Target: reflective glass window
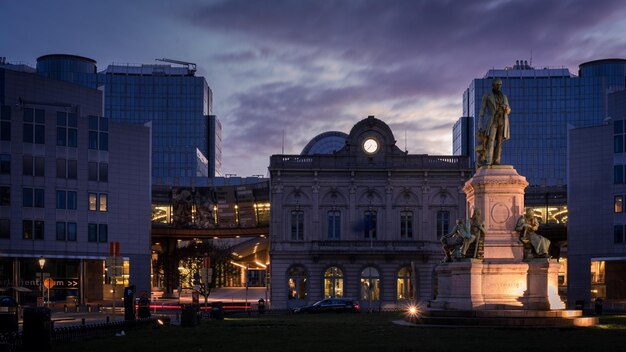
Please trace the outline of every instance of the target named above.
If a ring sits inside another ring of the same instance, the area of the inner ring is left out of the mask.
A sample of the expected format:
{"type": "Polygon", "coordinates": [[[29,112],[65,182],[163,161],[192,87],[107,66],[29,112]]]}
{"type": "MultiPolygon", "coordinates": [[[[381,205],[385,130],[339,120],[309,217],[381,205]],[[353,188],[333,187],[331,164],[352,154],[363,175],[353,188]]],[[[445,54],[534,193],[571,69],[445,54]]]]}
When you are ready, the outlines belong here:
{"type": "Polygon", "coordinates": [[[331,211],[328,211],[328,239],[340,239],[341,235],[340,231],[341,225],[341,219],[340,212],[335,210],[331,211]]]}
{"type": "Polygon", "coordinates": [[[299,210],[291,211],[291,240],[304,240],[304,212],[299,210]]]}
{"type": "Polygon", "coordinates": [[[67,160],[67,178],[70,179],[77,179],[77,160],[73,160],[69,159],[71,160],[67,160]]]}
{"type": "Polygon", "coordinates": [[[377,212],[375,211],[369,210],[364,212],[364,239],[377,239],[377,212]]]}
{"type": "Polygon", "coordinates": [[[30,155],[24,155],[22,156],[23,160],[23,175],[26,176],[32,176],[34,175],[33,171],[33,157],[30,155]]]}
{"type": "Polygon", "coordinates": [[[102,182],[108,182],[108,163],[99,163],[99,181],[102,182]]]}
{"type": "Polygon", "coordinates": [[[77,192],[75,191],[68,191],[67,194],[67,209],[76,210],[77,208],[77,192]]]}
{"type": "Polygon", "coordinates": [[[0,188],[0,206],[10,206],[11,193],[11,189],[12,188],[3,186],[1,187],[0,188]]]}
{"type": "Polygon", "coordinates": [[[98,228],[97,224],[91,223],[89,223],[88,226],[88,242],[97,242],[98,238],[97,231],[98,233],[98,228]]]}
{"type": "Polygon", "coordinates": [[[42,221],[35,220],[34,223],[34,239],[37,240],[43,240],[44,238],[44,222],[42,221]]]}
{"type": "Polygon", "coordinates": [[[56,240],[59,241],[65,241],[66,239],[66,223],[64,222],[57,222],[56,225],[56,240]]]}
{"type": "Polygon", "coordinates": [[[67,195],[66,191],[62,190],[57,190],[56,193],[56,208],[59,209],[66,209],[67,205],[67,201],[66,196],[67,195]]]}
{"type": "Polygon", "coordinates": [[[88,165],[88,180],[91,181],[98,181],[98,163],[96,162],[89,162],[88,165]]]}
{"type": "Polygon", "coordinates": [[[98,242],[103,243],[109,242],[108,241],[108,225],[106,224],[99,224],[98,227],[98,242]]]}
{"type": "Polygon", "coordinates": [[[10,219],[0,219],[0,238],[5,239],[9,239],[10,237],[10,223],[11,225],[10,219]]]}
{"type": "Polygon", "coordinates": [[[22,225],[23,223],[22,230],[23,239],[33,239],[33,224],[32,220],[23,220],[22,225]]]}
{"type": "Polygon", "coordinates": [[[9,154],[0,154],[0,174],[10,174],[11,170],[11,155],[9,154]]]}
{"type": "Polygon", "coordinates": [[[31,188],[23,188],[23,207],[32,207],[33,205],[33,189],[31,188]]]}
{"type": "Polygon", "coordinates": [[[409,211],[402,211],[400,214],[400,232],[401,238],[413,238],[413,212],[409,211]]]}
{"type": "Polygon", "coordinates": [[[624,225],[614,225],[614,243],[623,243],[624,241],[624,225]]]}
{"type": "Polygon", "coordinates": [[[77,239],[77,224],[72,222],[68,222],[67,225],[67,241],[76,241],[77,239]]]}
{"type": "Polygon", "coordinates": [[[448,211],[438,211],[437,214],[437,237],[440,238],[448,233],[449,229],[450,216],[450,212],[448,211]]]}

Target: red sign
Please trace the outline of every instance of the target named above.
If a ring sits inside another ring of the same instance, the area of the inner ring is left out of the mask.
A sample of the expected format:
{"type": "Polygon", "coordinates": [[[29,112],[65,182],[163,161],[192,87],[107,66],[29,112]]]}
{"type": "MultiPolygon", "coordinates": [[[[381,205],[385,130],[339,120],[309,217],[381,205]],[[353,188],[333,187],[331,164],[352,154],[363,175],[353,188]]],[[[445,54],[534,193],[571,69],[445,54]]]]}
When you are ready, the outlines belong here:
{"type": "Polygon", "coordinates": [[[119,257],[120,253],[120,245],[118,241],[113,242],[112,240],[109,244],[109,256],[112,256],[119,257]]]}
{"type": "Polygon", "coordinates": [[[54,280],[51,278],[45,278],[43,282],[45,288],[49,289],[55,286],[55,280],[54,280]]]}

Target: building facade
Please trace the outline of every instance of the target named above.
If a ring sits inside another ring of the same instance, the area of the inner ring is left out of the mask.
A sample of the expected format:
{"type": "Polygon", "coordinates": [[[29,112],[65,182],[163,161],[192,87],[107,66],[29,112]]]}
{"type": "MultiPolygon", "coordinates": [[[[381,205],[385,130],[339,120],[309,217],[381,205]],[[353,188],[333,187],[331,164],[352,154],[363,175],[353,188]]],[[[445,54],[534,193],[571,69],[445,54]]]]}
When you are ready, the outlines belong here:
{"type": "Polygon", "coordinates": [[[614,304],[621,303],[621,309],[626,298],[626,244],[625,233],[626,219],[624,205],[626,194],[625,168],[626,162],[625,136],[626,132],[626,90],[609,94],[607,101],[609,119],[604,124],[594,127],[569,130],[568,160],[569,164],[568,202],[570,217],[568,236],[568,297],[570,306],[582,303],[588,307],[591,300],[600,298],[614,304]]]}
{"type": "Polygon", "coordinates": [[[270,200],[271,204],[270,241],[271,302],[274,309],[285,309],[312,303],[327,297],[346,297],[358,299],[362,307],[399,307],[412,300],[426,301],[434,297],[433,270],[443,257],[439,237],[451,230],[455,220],[466,216],[466,202],[462,187],[471,174],[467,157],[411,155],[398,149],[393,133],[383,121],[370,116],[356,124],[349,133],[343,148],[331,154],[299,155],[273,155],[270,160],[270,200]]]}
{"type": "Polygon", "coordinates": [[[152,178],[154,184],[185,186],[206,186],[210,177],[221,176],[221,124],[212,111],[212,92],[204,78],[196,75],[196,64],[163,59],[165,62],[178,64],[182,67],[167,64],[147,65],[109,65],[105,70],[97,72],[96,61],[81,56],[52,54],[37,58],[37,73],[46,77],[73,82],[89,87],[101,89],[104,94],[104,115],[113,121],[143,124],[151,120],[153,129],[152,178]]]}
{"type": "Polygon", "coordinates": [[[74,300],[87,302],[109,298],[114,287],[120,297],[125,285],[135,284],[140,291],[150,291],[150,222],[147,216],[150,208],[150,172],[151,126],[116,123],[102,116],[102,91],[72,83],[52,79],[4,65],[0,70],[0,164],[0,289],[28,304],[41,294],[41,273],[54,280],[54,287],[49,290],[50,301],[74,300]],[[105,270],[104,260],[109,254],[110,241],[120,242],[121,267],[115,275],[105,270]],[[40,256],[46,259],[43,269],[37,264],[40,256]]]}

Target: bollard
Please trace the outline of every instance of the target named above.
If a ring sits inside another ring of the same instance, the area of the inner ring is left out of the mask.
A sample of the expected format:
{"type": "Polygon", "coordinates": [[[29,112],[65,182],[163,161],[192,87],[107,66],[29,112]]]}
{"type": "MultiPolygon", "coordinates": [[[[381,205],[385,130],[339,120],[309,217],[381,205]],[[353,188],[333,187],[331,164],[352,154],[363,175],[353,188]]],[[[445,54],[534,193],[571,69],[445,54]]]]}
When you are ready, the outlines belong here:
{"type": "Polygon", "coordinates": [[[64,304],[64,313],[67,313],[68,311],[68,309],[67,304],[64,304]]]}
{"type": "Polygon", "coordinates": [[[80,308],[78,304],[76,304],[75,307],[75,311],[76,313],[80,312],[80,308]]]}
{"type": "Polygon", "coordinates": [[[87,309],[90,314],[92,311],[92,309],[91,304],[87,304],[87,309]]]}
{"type": "Polygon", "coordinates": [[[102,310],[102,304],[98,304],[98,312],[101,312],[102,310]]]}

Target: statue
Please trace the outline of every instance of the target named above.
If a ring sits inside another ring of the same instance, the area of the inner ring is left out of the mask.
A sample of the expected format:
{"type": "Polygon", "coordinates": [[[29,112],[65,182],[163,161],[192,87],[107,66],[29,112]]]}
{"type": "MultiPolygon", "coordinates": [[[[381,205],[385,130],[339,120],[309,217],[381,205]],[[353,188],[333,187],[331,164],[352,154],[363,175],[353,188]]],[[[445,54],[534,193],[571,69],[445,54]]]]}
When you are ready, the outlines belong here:
{"type": "Polygon", "coordinates": [[[462,219],[457,219],[455,227],[453,228],[451,232],[443,236],[440,240],[445,256],[442,262],[446,262],[459,261],[465,257],[464,247],[466,251],[469,244],[465,245],[468,240],[470,244],[475,239],[470,233],[470,231],[462,219]]]}
{"type": "Polygon", "coordinates": [[[492,83],[492,90],[483,96],[479,116],[477,138],[482,144],[476,147],[480,164],[488,166],[500,164],[502,148],[502,143],[510,138],[509,121],[508,116],[511,110],[506,96],[501,91],[503,81],[499,78],[495,78],[492,83]],[[487,120],[483,130],[483,118],[486,110],[488,110],[487,120]]]}
{"type": "Polygon", "coordinates": [[[467,247],[465,249],[466,252],[472,242],[475,242],[474,252],[472,257],[477,259],[478,255],[478,249],[480,241],[483,240],[484,242],[484,236],[486,232],[483,218],[479,209],[474,209],[472,217],[470,219],[470,225],[469,223],[471,238],[467,243],[467,247]]]}
{"type": "MultiPolygon", "coordinates": [[[[527,208],[524,215],[521,216],[517,222],[515,230],[519,232],[519,239],[524,245],[531,244],[537,257],[542,258],[550,258],[548,251],[549,251],[550,241],[544,237],[535,233],[539,226],[537,219],[533,215],[532,209],[527,208]]],[[[525,259],[531,259],[533,257],[531,253],[525,253],[525,259]]]]}

